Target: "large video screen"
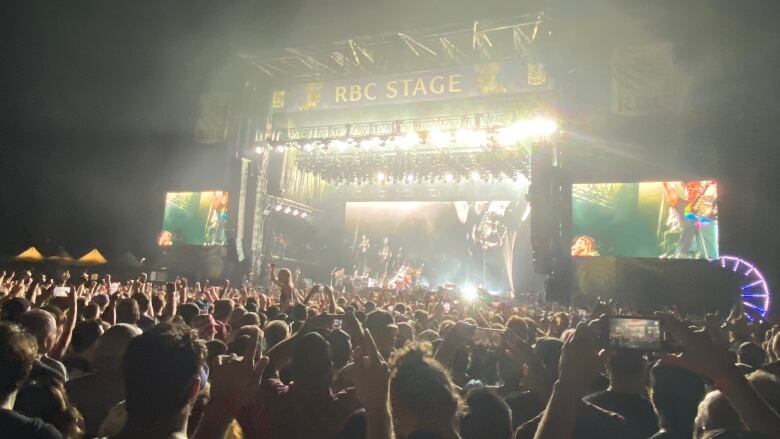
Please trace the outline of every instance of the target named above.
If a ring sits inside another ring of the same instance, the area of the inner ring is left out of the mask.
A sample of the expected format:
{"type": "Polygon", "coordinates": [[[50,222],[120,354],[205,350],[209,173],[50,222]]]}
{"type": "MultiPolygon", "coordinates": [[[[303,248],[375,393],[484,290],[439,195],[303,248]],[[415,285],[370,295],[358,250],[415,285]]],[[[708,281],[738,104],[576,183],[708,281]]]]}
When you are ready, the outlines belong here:
{"type": "Polygon", "coordinates": [[[581,184],[573,184],[573,229],[572,256],[606,256],[683,259],[710,259],[719,257],[718,234],[718,212],[717,207],[718,185],[715,180],[581,184]]]}
{"type": "Polygon", "coordinates": [[[432,287],[453,284],[461,288],[483,287],[493,293],[502,294],[511,289],[512,248],[517,231],[522,222],[525,203],[505,201],[451,202],[350,202],[346,203],[345,242],[352,250],[354,273],[375,280],[378,285],[383,285],[382,280],[392,287],[393,279],[400,278],[406,267],[421,271],[419,282],[432,287]]]}
{"type": "Polygon", "coordinates": [[[226,242],[225,231],[227,220],[228,204],[229,198],[227,192],[217,191],[206,191],[202,192],[168,192],[166,197],[162,230],[158,238],[158,245],[167,246],[183,244],[203,246],[224,245],[226,242]]]}

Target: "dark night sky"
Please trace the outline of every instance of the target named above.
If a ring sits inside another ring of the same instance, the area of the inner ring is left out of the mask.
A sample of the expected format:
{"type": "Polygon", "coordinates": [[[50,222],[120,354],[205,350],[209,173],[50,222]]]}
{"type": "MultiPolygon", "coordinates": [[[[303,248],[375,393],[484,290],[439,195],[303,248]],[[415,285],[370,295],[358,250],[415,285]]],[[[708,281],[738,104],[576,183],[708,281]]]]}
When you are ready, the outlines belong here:
{"type": "Polygon", "coordinates": [[[181,185],[181,178],[217,181],[223,177],[221,151],[192,144],[192,129],[199,94],[209,88],[238,51],[304,46],[350,36],[521,13],[545,7],[561,37],[564,79],[579,99],[599,101],[607,67],[604,55],[616,41],[649,35],[676,43],[680,65],[694,81],[683,110],[660,121],[632,121],[610,130],[604,142],[641,149],[645,158],[697,168],[697,156],[714,153],[718,163],[707,168],[723,181],[723,248],[756,260],[776,277],[779,203],[777,174],[780,103],[780,34],[774,2],[685,1],[632,2],[616,1],[484,1],[446,0],[381,2],[352,0],[221,1],[95,0],[60,2],[29,0],[4,4],[2,16],[2,102],[0,106],[0,223],[0,254],[15,252],[33,243],[50,249],[61,245],[77,254],[95,246],[114,254],[130,249],[143,256],[154,251],[153,238],[160,224],[163,191],[181,185]],[[213,160],[214,171],[202,164],[213,160]],[[655,148],[661,138],[666,147],[655,148]]]}

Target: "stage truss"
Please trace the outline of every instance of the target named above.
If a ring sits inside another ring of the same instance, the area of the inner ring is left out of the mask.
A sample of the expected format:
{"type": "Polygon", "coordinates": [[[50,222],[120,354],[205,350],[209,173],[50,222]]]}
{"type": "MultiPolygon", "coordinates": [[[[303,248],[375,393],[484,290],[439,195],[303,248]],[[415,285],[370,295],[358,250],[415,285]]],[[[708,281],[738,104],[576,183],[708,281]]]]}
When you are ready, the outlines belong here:
{"type": "Polygon", "coordinates": [[[424,29],[399,31],[368,36],[358,36],[323,46],[304,48],[287,48],[282,51],[259,53],[239,53],[240,58],[260,71],[268,77],[282,81],[319,80],[369,75],[393,71],[398,71],[494,61],[532,55],[537,45],[551,34],[544,12],[534,12],[518,16],[459,23],[424,29]]]}
{"type": "Polygon", "coordinates": [[[256,152],[262,154],[283,153],[289,149],[297,150],[297,162],[299,170],[317,175],[326,181],[340,184],[442,182],[448,183],[466,180],[488,181],[529,176],[530,166],[530,144],[549,141],[557,135],[559,129],[555,119],[539,116],[518,120],[518,114],[509,112],[448,117],[287,129],[276,131],[273,138],[259,141],[256,152]]]}

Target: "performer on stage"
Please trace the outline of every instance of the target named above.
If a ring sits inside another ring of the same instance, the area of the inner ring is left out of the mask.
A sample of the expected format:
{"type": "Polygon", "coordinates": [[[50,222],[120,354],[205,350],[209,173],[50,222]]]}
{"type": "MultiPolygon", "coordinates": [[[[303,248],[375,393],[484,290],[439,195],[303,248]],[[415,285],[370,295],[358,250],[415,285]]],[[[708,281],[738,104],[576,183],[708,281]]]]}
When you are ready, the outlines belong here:
{"type": "Polygon", "coordinates": [[[715,205],[714,196],[705,196],[714,182],[689,181],[685,185],[685,198],[681,197],[676,187],[664,181],[665,196],[674,213],[677,225],[681,232],[673,256],[675,258],[690,258],[694,248],[706,258],[715,253],[711,251],[707,247],[715,247],[714,243],[706,241],[712,241],[713,237],[705,237],[713,226],[717,219],[717,210],[715,205]],[[694,238],[696,242],[694,247],[694,238]]]}
{"type": "Polygon", "coordinates": [[[390,268],[390,264],[392,256],[392,252],[389,243],[389,238],[385,237],[383,240],[383,244],[381,248],[378,253],[379,271],[376,273],[379,275],[380,271],[383,278],[387,276],[390,268]]]}
{"type": "Polygon", "coordinates": [[[370,239],[364,234],[361,239],[361,242],[358,244],[355,265],[355,271],[356,275],[363,276],[369,271],[368,260],[369,250],[371,247],[370,239]]]}

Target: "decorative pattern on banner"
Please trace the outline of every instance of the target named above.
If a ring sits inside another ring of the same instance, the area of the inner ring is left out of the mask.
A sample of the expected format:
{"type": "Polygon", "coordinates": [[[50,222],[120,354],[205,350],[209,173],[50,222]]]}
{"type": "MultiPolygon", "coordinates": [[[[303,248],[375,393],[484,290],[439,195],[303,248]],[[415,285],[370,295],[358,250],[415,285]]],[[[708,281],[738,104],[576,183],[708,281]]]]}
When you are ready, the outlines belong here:
{"type": "Polygon", "coordinates": [[[464,65],[424,71],[390,74],[363,78],[309,83],[282,90],[275,91],[272,98],[272,108],[274,112],[284,113],[351,108],[364,106],[398,104],[460,98],[468,98],[552,90],[553,83],[547,76],[543,65],[539,63],[530,63],[526,60],[516,59],[506,61],[472,65],[464,65]]]}
{"type": "Polygon", "coordinates": [[[617,114],[629,116],[634,116],[672,111],[676,108],[679,97],[685,89],[684,76],[675,64],[673,46],[669,43],[650,44],[630,46],[618,48],[613,51],[612,66],[612,111],[617,114]]]}
{"type": "Polygon", "coordinates": [[[196,124],[195,131],[195,142],[205,144],[215,144],[224,143],[227,138],[232,99],[231,95],[227,93],[215,93],[211,94],[203,94],[200,99],[199,117],[196,124]]]}

